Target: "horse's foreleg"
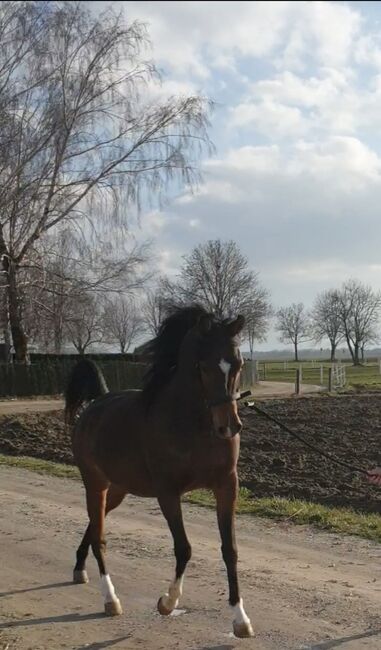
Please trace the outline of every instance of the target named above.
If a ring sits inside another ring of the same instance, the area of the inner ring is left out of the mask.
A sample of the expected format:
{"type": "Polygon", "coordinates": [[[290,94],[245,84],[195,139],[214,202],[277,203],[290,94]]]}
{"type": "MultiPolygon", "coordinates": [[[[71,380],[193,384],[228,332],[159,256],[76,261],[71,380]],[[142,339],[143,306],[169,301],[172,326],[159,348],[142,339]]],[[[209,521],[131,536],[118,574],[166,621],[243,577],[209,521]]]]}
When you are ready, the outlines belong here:
{"type": "Polygon", "coordinates": [[[158,610],[161,615],[168,615],[177,607],[179,599],[182,594],[183,579],[186,566],[191,557],[191,547],[185,532],[182,515],[180,497],[176,495],[172,496],[163,496],[157,499],[172,534],[174,543],[174,549],[176,560],[176,570],[174,580],[171,582],[167,593],[160,597],[158,604],[158,610]]]}
{"type": "Polygon", "coordinates": [[[221,549],[223,558],[226,565],[229,587],[229,601],[234,613],[233,626],[234,634],[238,637],[249,637],[253,636],[253,630],[249,619],[243,607],[243,601],[240,597],[237,573],[237,561],[238,557],[235,533],[234,514],[238,488],[238,478],[236,474],[229,475],[228,481],[214,489],[217,505],[217,515],[222,544],[221,549]]]}

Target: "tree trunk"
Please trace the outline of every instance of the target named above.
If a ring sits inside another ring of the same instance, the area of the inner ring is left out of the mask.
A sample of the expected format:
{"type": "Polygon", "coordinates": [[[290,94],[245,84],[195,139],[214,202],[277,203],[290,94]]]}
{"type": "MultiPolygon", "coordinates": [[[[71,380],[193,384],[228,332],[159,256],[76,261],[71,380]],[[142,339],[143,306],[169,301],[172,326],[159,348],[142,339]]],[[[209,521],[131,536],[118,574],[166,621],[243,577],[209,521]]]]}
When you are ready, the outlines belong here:
{"type": "Polygon", "coordinates": [[[360,365],[359,352],[359,345],[360,344],[356,343],[354,345],[354,357],[353,362],[354,360],[354,365],[360,365]]]}
{"type": "Polygon", "coordinates": [[[298,345],[296,340],[294,343],[294,361],[297,362],[299,361],[298,356],[298,345]]]}
{"type": "Polygon", "coordinates": [[[61,318],[54,323],[54,348],[55,354],[61,354],[62,350],[63,335],[61,318]]]}
{"type": "Polygon", "coordinates": [[[330,358],[331,362],[335,362],[336,360],[335,356],[336,348],[337,347],[336,343],[331,341],[331,353],[330,358]]]}
{"type": "Polygon", "coordinates": [[[27,363],[28,359],[27,350],[27,338],[23,327],[21,315],[19,293],[17,283],[17,274],[13,263],[7,259],[8,260],[3,260],[3,265],[5,261],[7,279],[8,285],[7,289],[8,297],[8,306],[9,320],[15,354],[15,361],[21,363],[27,363]]]}
{"type": "Polygon", "coordinates": [[[352,346],[349,338],[347,334],[346,336],[346,340],[349,351],[354,365],[356,365],[355,358],[354,349],[353,351],[352,346]]]}
{"type": "Polygon", "coordinates": [[[8,299],[8,295],[6,289],[3,294],[2,309],[2,325],[4,344],[4,360],[7,364],[12,361],[11,348],[11,335],[9,325],[8,299]]]}
{"type": "Polygon", "coordinates": [[[252,343],[249,343],[250,347],[250,355],[251,369],[250,367],[251,375],[251,385],[254,386],[258,381],[258,379],[255,368],[254,356],[253,345],[252,343]]]}

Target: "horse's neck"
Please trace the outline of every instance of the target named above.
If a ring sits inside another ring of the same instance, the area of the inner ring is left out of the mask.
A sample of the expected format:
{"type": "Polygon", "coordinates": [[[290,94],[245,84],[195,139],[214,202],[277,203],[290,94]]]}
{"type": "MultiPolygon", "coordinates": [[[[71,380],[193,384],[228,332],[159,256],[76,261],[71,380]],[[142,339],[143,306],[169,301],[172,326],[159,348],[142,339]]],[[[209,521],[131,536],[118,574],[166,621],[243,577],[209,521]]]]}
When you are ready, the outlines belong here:
{"type": "Polygon", "coordinates": [[[183,420],[185,428],[198,429],[208,427],[210,416],[206,404],[198,369],[193,364],[189,367],[181,367],[175,374],[172,380],[172,387],[174,399],[174,416],[177,421],[183,420]]]}

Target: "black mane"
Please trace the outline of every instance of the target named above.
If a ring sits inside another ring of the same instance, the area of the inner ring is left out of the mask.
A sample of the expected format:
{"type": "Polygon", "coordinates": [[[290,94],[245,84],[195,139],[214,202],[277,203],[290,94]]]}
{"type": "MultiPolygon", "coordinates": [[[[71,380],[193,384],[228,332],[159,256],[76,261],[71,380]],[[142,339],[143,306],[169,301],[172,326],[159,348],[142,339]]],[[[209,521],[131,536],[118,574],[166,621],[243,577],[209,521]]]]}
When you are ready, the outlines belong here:
{"type": "Polygon", "coordinates": [[[191,306],[175,308],[169,316],[164,320],[156,337],[149,342],[145,350],[152,358],[152,364],[145,376],[143,382],[143,398],[148,406],[152,404],[155,399],[158,392],[171,378],[176,371],[179,351],[182,341],[189,330],[197,324],[202,317],[208,317],[213,321],[217,322],[214,317],[201,306],[197,304],[191,306]]]}

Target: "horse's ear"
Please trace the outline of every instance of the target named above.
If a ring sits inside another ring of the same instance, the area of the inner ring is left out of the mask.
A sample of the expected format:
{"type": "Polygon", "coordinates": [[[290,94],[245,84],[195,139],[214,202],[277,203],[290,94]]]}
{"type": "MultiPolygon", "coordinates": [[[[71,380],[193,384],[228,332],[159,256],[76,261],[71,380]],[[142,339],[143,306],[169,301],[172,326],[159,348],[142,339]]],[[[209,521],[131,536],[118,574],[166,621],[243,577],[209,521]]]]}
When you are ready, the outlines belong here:
{"type": "Polygon", "coordinates": [[[200,318],[197,325],[198,332],[202,335],[203,335],[207,334],[210,330],[212,325],[212,322],[210,316],[206,315],[204,315],[200,317],[200,318]]]}
{"type": "Polygon", "coordinates": [[[245,317],[242,315],[238,315],[236,319],[232,322],[227,325],[227,329],[230,336],[233,337],[238,335],[242,330],[245,324],[245,317]]]}

